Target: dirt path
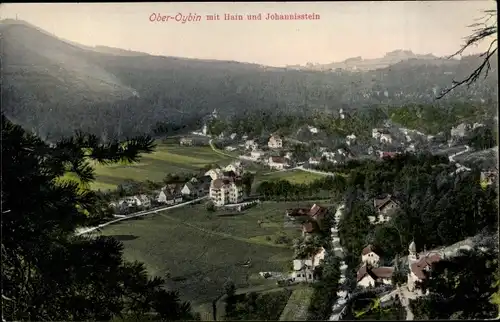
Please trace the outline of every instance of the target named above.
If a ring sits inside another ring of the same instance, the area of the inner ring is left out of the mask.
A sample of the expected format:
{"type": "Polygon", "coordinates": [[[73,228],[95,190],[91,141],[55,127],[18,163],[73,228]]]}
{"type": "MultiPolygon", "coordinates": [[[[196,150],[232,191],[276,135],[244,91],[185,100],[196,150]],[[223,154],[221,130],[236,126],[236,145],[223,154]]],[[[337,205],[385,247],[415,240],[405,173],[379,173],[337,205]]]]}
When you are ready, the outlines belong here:
{"type": "Polygon", "coordinates": [[[236,156],[227,154],[218,149],[214,146],[213,141],[211,138],[209,141],[209,144],[212,150],[217,154],[224,156],[230,157],[235,159],[239,159],[236,156]]]}

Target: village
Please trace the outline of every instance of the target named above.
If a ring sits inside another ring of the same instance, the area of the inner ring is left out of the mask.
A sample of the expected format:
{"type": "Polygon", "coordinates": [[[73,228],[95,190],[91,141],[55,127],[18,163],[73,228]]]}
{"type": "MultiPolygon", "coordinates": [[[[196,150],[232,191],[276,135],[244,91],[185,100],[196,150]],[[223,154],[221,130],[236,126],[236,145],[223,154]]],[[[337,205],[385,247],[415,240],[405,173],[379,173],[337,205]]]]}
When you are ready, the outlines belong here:
{"type": "MultiPolygon", "coordinates": [[[[205,118],[205,123],[201,129],[179,139],[180,146],[210,145],[214,152],[232,157],[234,161],[227,165],[220,165],[188,181],[169,184],[148,194],[126,197],[111,204],[117,211],[117,216],[125,216],[120,213],[146,209],[156,206],[173,205],[209,195],[216,207],[242,203],[245,197],[242,190],[241,178],[247,166],[254,164],[260,166],[259,171],[264,173],[266,168],[270,171],[291,171],[296,170],[327,175],[333,174],[328,169],[338,165],[344,164],[350,160],[381,160],[405,153],[415,153],[428,151],[434,154],[446,155],[456,166],[456,171],[452,175],[465,171],[470,171],[470,168],[459,163],[455,158],[465,158],[469,155],[473,155],[475,151],[462,142],[474,129],[485,126],[480,123],[462,123],[450,129],[450,134],[427,135],[419,131],[398,127],[387,120],[382,128],[373,128],[369,139],[360,140],[355,133],[346,136],[343,143],[333,146],[326,144],[329,140],[323,140],[324,146],[317,139],[306,142],[288,138],[276,133],[269,133],[268,137],[249,138],[247,134],[223,133],[217,136],[210,135],[207,123],[219,117],[217,110],[215,110],[205,118]],[[298,156],[295,152],[297,145],[305,147],[298,156]]],[[[482,172],[482,181],[491,184],[498,174],[496,167],[485,167],[482,172]]],[[[321,132],[317,127],[304,126],[304,130],[314,137],[321,132]]],[[[348,118],[349,114],[340,109],[338,113],[341,120],[348,118]]],[[[256,174],[253,166],[249,171],[256,174]]]]}
{"type": "MultiPolygon", "coordinates": [[[[223,134],[216,138],[207,134],[207,126],[189,136],[180,138],[179,145],[186,146],[208,143],[215,153],[230,154],[234,160],[225,166],[217,166],[185,182],[171,183],[148,195],[138,195],[125,198],[111,204],[117,211],[116,217],[126,217],[135,211],[175,205],[187,202],[206,199],[217,210],[241,211],[261,202],[259,196],[244,189],[243,177],[245,173],[296,171],[319,173],[326,176],[335,176],[334,172],[324,171],[324,164],[335,166],[354,159],[382,160],[404,153],[417,153],[418,149],[442,150],[457,167],[457,171],[449,175],[471,170],[453,160],[457,156],[469,152],[470,148],[460,143],[466,132],[483,125],[478,123],[471,125],[463,124],[451,129],[451,139],[444,141],[440,136],[428,136],[420,132],[394,127],[387,123],[384,128],[374,128],[369,144],[359,142],[355,134],[348,135],[343,146],[336,149],[318,145],[300,158],[295,157],[293,147],[298,143],[272,132],[266,140],[231,133],[226,139],[223,134]],[[125,210],[128,214],[119,214],[125,210]]],[[[361,263],[356,272],[356,292],[376,289],[380,294],[381,306],[400,301],[407,311],[407,319],[412,319],[412,313],[408,306],[408,300],[426,295],[418,286],[427,276],[432,264],[454,254],[459,249],[471,249],[469,244],[454,248],[451,252],[443,249],[418,252],[414,241],[410,243],[405,261],[397,258],[382,258],[383,251],[368,244],[359,255],[361,263]],[[393,275],[397,266],[405,266],[408,272],[404,283],[395,283],[393,275]]],[[[295,258],[290,259],[292,270],[288,272],[260,272],[261,279],[276,280],[277,285],[311,284],[318,281],[316,270],[325,258],[327,251],[324,247],[316,247],[311,251],[305,253],[295,249],[295,258]]],[[[325,216],[333,209],[317,204],[307,207],[290,208],[285,211],[284,219],[301,230],[301,246],[306,245],[323,232],[325,216]]],[[[391,216],[401,207],[401,201],[389,193],[374,199],[372,204],[375,215],[369,217],[370,224],[375,225],[391,222],[391,216]]],[[[345,204],[337,204],[334,216],[336,225],[330,228],[331,251],[340,261],[341,276],[340,285],[346,283],[346,271],[350,269],[344,260],[344,253],[336,226],[343,216],[345,204]]],[[[342,287],[338,292],[331,320],[339,320],[345,313],[345,303],[354,295],[342,287]]],[[[481,174],[481,186],[493,185],[498,175],[495,169],[485,169],[481,174]]],[[[318,129],[308,126],[307,130],[314,134],[319,133],[318,129]]],[[[300,142],[303,146],[310,142],[300,142]]]]}

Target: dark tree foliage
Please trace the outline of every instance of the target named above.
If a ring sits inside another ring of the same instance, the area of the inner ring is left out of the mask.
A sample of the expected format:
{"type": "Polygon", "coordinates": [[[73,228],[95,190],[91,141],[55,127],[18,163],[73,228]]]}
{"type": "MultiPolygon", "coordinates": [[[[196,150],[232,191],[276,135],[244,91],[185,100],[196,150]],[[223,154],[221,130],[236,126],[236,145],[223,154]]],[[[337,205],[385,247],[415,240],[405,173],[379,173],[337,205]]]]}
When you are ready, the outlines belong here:
{"type": "Polygon", "coordinates": [[[231,315],[231,320],[256,321],[278,321],[283,310],[287,303],[292,291],[288,289],[259,294],[254,292],[237,296],[237,303],[235,312],[231,315]]]}
{"type": "Polygon", "coordinates": [[[420,320],[429,319],[487,319],[496,317],[498,313],[497,307],[491,300],[493,294],[498,291],[498,285],[495,285],[495,274],[498,270],[498,252],[492,249],[483,252],[478,249],[464,251],[458,256],[443,260],[434,264],[428,280],[420,286],[429,291],[429,295],[410,301],[410,306],[416,319],[420,320]]]}
{"type": "Polygon", "coordinates": [[[242,176],[242,182],[244,189],[244,193],[247,195],[245,196],[249,196],[251,195],[252,185],[254,181],[255,177],[255,174],[252,173],[247,171],[248,172],[244,172],[242,176]]]}
{"type": "Polygon", "coordinates": [[[143,264],[123,261],[123,245],[114,238],[101,236],[94,238],[74,235],[77,227],[91,224],[93,217],[101,215],[103,204],[98,193],[90,191],[86,186],[95,178],[91,162],[110,163],[122,161],[137,161],[140,153],[150,153],[155,147],[149,137],[138,137],[122,143],[114,142],[100,145],[94,136],[80,133],[51,145],[26,132],[19,126],[13,124],[2,115],[1,119],[2,151],[2,201],[1,240],[2,272],[2,318],[9,320],[109,320],[114,317],[134,316],[141,318],[194,319],[189,303],[181,303],[176,292],[166,291],[161,286],[166,282],[160,278],[149,278],[143,264]],[[73,173],[80,181],[60,179],[68,172],[73,173]]]}
{"type": "Polygon", "coordinates": [[[482,190],[480,183],[480,170],[474,167],[471,172],[454,174],[456,167],[450,164],[446,157],[424,154],[414,155],[408,154],[380,162],[370,161],[363,162],[352,169],[348,166],[336,169],[350,174],[349,188],[358,189],[357,200],[352,203],[350,210],[339,223],[339,233],[342,241],[357,254],[368,241],[379,247],[386,257],[392,257],[397,254],[404,254],[409,243],[413,240],[419,245],[425,246],[429,249],[444,245],[449,245],[474,235],[485,229],[493,230],[497,221],[497,195],[494,185],[482,190]],[[373,198],[388,193],[400,201],[400,209],[393,214],[389,222],[377,226],[374,230],[370,229],[366,218],[373,210],[373,198]],[[428,234],[429,230],[437,233],[428,234]],[[358,211],[366,208],[366,211],[358,211]]]}
{"type": "Polygon", "coordinates": [[[474,129],[472,134],[469,138],[467,144],[475,150],[483,150],[492,148],[498,145],[497,135],[492,128],[483,126],[478,128],[474,129]]]}
{"type": "Polygon", "coordinates": [[[236,304],[237,306],[236,288],[234,282],[230,281],[227,281],[223,286],[225,298],[225,319],[231,320],[235,315],[236,317],[236,304]]]}
{"type": "Polygon", "coordinates": [[[355,254],[360,254],[362,249],[366,246],[366,237],[372,229],[368,217],[375,215],[373,209],[367,204],[360,202],[356,202],[351,207],[349,214],[342,217],[339,223],[339,236],[343,247],[348,253],[355,254]]]}
{"type": "Polygon", "coordinates": [[[331,314],[333,305],[337,298],[336,294],[339,289],[339,280],[341,275],[339,259],[330,253],[327,253],[324,260],[317,269],[319,277],[319,281],[313,285],[314,290],[310,301],[310,305],[308,309],[308,315],[307,320],[327,320],[331,314]]]}

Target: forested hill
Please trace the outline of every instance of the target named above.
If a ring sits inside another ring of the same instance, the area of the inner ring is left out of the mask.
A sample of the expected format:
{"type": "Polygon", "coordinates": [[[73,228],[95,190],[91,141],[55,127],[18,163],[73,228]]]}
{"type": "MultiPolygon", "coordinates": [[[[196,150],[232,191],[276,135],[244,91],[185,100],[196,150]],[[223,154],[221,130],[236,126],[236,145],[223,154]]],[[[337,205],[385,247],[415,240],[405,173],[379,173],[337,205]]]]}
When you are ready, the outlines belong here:
{"type": "MultiPolygon", "coordinates": [[[[150,131],[159,122],[167,122],[174,127],[180,125],[195,126],[201,117],[216,108],[223,116],[254,109],[284,110],[290,113],[308,113],[316,110],[349,109],[381,104],[395,105],[433,102],[435,92],[451,84],[453,79],[465,75],[474,69],[478,61],[478,57],[469,57],[446,64],[434,64],[432,59],[405,61],[376,71],[360,72],[327,72],[297,71],[229,61],[214,61],[155,56],[106,47],[93,48],[60,39],[25,22],[5,19],[0,24],[3,75],[2,108],[8,118],[45,138],[53,138],[80,129],[93,132],[104,137],[117,136],[129,136],[150,131]]],[[[451,93],[442,103],[457,101],[496,101],[497,73],[495,69],[486,80],[481,80],[470,88],[462,88],[451,93]]]]}

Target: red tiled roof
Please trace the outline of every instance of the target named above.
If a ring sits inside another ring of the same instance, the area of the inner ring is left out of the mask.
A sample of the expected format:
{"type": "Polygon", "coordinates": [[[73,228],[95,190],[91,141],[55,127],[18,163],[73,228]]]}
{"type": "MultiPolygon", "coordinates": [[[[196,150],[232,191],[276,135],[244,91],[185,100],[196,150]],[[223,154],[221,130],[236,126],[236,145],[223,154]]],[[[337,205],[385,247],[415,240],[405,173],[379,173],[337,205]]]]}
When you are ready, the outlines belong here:
{"type": "Polygon", "coordinates": [[[378,278],[391,278],[394,272],[394,268],[392,267],[376,267],[378,268],[373,268],[371,271],[373,275],[374,275],[378,278]]]}
{"type": "Polygon", "coordinates": [[[397,204],[397,201],[392,197],[393,196],[389,194],[384,198],[375,198],[374,201],[374,207],[378,210],[382,209],[385,206],[391,202],[393,202],[397,204]]]}
{"type": "Polygon", "coordinates": [[[212,187],[216,189],[221,189],[223,186],[224,185],[224,181],[221,179],[216,179],[211,182],[212,187]]]}
{"type": "Polygon", "coordinates": [[[411,271],[420,279],[422,280],[426,278],[427,277],[425,273],[424,272],[427,268],[431,268],[433,263],[437,262],[441,260],[441,257],[437,254],[429,254],[426,256],[421,258],[416,262],[412,263],[410,266],[411,271]]]}
{"type": "Polygon", "coordinates": [[[271,161],[274,163],[286,163],[286,159],[283,157],[275,156],[271,156],[271,161]]]}
{"type": "Polygon", "coordinates": [[[289,216],[303,216],[308,215],[309,211],[309,209],[307,208],[295,208],[291,209],[287,209],[286,211],[286,214],[289,216]]]}
{"type": "Polygon", "coordinates": [[[395,157],[398,153],[396,152],[382,152],[382,158],[387,157],[391,158],[395,157]]]}
{"type": "Polygon", "coordinates": [[[371,244],[367,246],[362,250],[361,254],[363,255],[366,255],[372,252],[374,252],[374,249],[372,245],[371,244]]]}
{"type": "Polygon", "coordinates": [[[364,265],[358,270],[357,275],[357,282],[358,282],[366,275],[367,275],[368,272],[367,271],[366,265],[364,265]]]}
{"type": "Polygon", "coordinates": [[[327,209],[316,204],[314,204],[311,208],[309,212],[309,216],[317,220],[319,219],[319,220],[323,219],[324,216],[327,210],[327,209]]]}
{"type": "Polygon", "coordinates": [[[366,265],[364,265],[358,270],[357,275],[357,282],[361,281],[366,275],[370,275],[374,280],[377,280],[383,278],[391,278],[394,272],[394,268],[392,267],[381,267],[369,269],[366,265]]]}

